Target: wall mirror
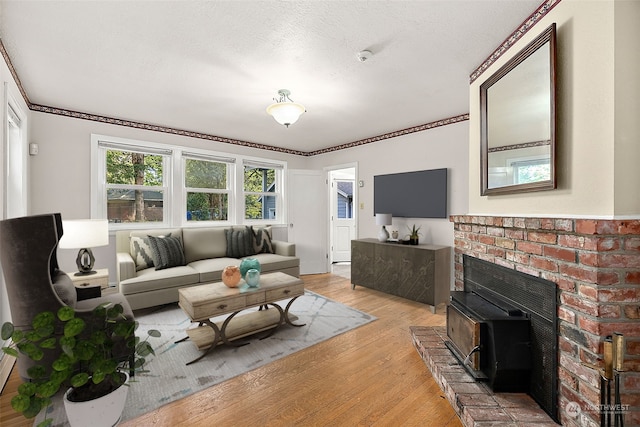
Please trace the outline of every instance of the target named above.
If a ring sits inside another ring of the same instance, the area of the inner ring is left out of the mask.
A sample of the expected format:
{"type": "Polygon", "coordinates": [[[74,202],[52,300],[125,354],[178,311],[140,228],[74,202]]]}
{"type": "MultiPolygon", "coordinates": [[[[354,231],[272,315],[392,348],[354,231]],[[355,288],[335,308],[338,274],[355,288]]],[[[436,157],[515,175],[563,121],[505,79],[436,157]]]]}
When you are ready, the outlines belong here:
{"type": "Polygon", "coordinates": [[[554,189],[556,185],[555,154],[556,149],[555,134],[556,50],[556,29],[554,23],[501,68],[480,86],[481,120],[481,195],[507,194],[554,189]]]}

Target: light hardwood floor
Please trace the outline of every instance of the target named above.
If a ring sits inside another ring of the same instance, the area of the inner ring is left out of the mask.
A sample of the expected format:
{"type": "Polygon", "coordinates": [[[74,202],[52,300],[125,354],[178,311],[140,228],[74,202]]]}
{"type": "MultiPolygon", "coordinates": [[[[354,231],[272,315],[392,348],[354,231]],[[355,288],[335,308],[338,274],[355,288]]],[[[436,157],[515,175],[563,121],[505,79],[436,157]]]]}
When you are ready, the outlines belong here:
{"type": "MultiPolygon", "coordinates": [[[[462,424],[412,345],[409,326],[418,325],[444,325],[442,307],[434,316],[425,305],[360,287],[351,291],[349,278],[330,273],[302,276],[307,289],[361,310],[377,317],[375,321],[183,399],[164,406],[120,425],[127,427],[148,426],[409,426],[454,427],[462,424]]],[[[5,426],[26,426],[32,424],[17,416],[8,405],[19,381],[13,373],[0,398],[0,425],[5,426]]]]}

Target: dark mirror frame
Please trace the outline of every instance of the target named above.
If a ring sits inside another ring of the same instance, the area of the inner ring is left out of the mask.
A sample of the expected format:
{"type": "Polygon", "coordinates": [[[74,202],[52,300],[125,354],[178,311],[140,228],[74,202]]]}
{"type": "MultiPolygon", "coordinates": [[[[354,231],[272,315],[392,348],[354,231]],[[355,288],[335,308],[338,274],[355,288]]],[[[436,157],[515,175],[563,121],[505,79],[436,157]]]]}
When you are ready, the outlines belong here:
{"type": "Polygon", "coordinates": [[[520,193],[556,189],[556,173],[556,61],[556,24],[554,23],[505,64],[480,86],[480,112],[481,120],[480,124],[481,132],[480,156],[481,168],[481,196],[520,193]],[[549,43],[550,87],[550,159],[550,179],[532,183],[508,185],[500,187],[489,188],[488,175],[489,171],[488,110],[488,89],[518,66],[546,43],[549,43]]]}

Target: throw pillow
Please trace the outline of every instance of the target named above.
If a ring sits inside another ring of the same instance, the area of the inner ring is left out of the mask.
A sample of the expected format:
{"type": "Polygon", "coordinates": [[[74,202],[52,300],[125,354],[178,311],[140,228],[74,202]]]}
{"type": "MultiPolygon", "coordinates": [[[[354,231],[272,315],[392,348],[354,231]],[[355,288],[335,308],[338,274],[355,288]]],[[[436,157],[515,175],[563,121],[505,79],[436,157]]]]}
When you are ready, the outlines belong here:
{"type": "Polygon", "coordinates": [[[77,300],[77,294],[76,289],[71,279],[67,274],[63,272],[58,270],[54,275],[52,279],[52,284],[55,292],[60,299],[67,305],[71,307],[75,307],[77,300]]]}
{"type": "Polygon", "coordinates": [[[186,261],[182,244],[181,239],[177,237],[165,236],[150,236],[149,234],[148,239],[153,255],[153,261],[156,270],[164,269],[177,266],[182,266],[186,264],[186,261]]]}
{"type": "Polygon", "coordinates": [[[149,239],[146,237],[130,237],[130,252],[134,260],[136,267],[136,271],[152,267],[154,266],[153,259],[153,253],[151,248],[149,244],[149,239]]]}
{"type": "Polygon", "coordinates": [[[233,258],[240,258],[256,254],[253,248],[253,235],[248,227],[243,229],[225,229],[225,233],[227,244],[226,256],[233,258]]]}
{"type": "Polygon", "coordinates": [[[255,253],[274,253],[271,237],[270,228],[259,228],[254,230],[253,227],[249,227],[252,232],[253,242],[253,246],[255,253]]]}

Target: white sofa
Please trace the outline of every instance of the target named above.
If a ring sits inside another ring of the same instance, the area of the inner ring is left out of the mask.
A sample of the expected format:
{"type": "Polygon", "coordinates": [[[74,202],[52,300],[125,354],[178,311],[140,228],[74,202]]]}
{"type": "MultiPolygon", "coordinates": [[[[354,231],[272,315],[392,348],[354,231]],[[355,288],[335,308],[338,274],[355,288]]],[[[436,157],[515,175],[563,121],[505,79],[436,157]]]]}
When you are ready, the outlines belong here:
{"type": "MultiPolygon", "coordinates": [[[[117,276],[119,290],[127,299],[133,310],[178,301],[178,292],[180,288],[204,283],[220,281],[223,268],[229,265],[240,265],[242,258],[227,257],[227,238],[224,227],[208,227],[194,228],[186,227],[168,229],[130,230],[116,232],[117,276]],[[136,264],[136,253],[131,244],[131,238],[144,238],[150,236],[167,236],[180,237],[184,251],[185,265],[177,266],[158,270],[154,267],[145,268],[144,263],[136,264]]],[[[299,278],[299,258],[295,256],[295,244],[271,239],[272,253],[259,253],[246,256],[258,259],[261,265],[262,274],[279,271],[299,278]]],[[[227,227],[226,229],[244,229],[245,227],[227,227]]]]}

